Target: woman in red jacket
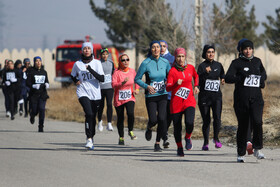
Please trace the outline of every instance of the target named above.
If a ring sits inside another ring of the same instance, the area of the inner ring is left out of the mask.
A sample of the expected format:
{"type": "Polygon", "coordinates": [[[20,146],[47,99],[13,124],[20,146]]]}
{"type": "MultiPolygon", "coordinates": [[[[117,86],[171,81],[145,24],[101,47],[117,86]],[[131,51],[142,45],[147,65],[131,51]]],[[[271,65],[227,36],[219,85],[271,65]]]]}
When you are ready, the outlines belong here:
{"type": "Polygon", "coordinates": [[[194,67],[190,64],[186,64],[186,52],[184,48],[177,48],[175,51],[175,61],[172,68],[169,72],[167,80],[167,88],[166,86],[167,91],[172,91],[170,106],[170,112],[172,115],[174,127],[174,135],[177,146],[177,156],[184,156],[181,133],[182,131],[182,115],[184,114],[185,118],[186,136],[185,135],[186,147],[187,151],[192,149],[191,135],[193,130],[194,124],[195,111],[196,101],[193,94],[199,94],[198,81],[198,75],[194,67]],[[194,78],[194,91],[193,88],[192,81],[194,78]]]}

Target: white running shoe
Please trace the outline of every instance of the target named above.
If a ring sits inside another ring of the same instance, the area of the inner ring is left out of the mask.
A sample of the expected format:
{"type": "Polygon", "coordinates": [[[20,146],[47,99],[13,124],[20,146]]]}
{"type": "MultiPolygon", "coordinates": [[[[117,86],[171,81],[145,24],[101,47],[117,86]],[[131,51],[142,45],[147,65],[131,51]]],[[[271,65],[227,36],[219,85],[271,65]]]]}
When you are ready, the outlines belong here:
{"type": "Polygon", "coordinates": [[[109,122],[107,126],[107,130],[109,131],[113,131],[113,128],[111,123],[109,122]]]}
{"type": "Polygon", "coordinates": [[[255,149],[254,152],[254,156],[258,159],[265,159],[265,157],[263,153],[258,149],[255,149]]]}
{"type": "Polygon", "coordinates": [[[11,117],[11,112],[9,111],[6,112],[6,117],[10,117],[9,118],[11,117]]]}
{"type": "Polygon", "coordinates": [[[98,122],[98,129],[100,132],[104,130],[103,129],[102,120],[98,122]]]}
{"type": "Polygon", "coordinates": [[[86,141],[86,145],[85,146],[86,148],[93,149],[93,142],[91,138],[88,138],[86,141]]]}
{"type": "Polygon", "coordinates": [[[237,158],[237,162],[242,163],[246,162],[245,161],[245,157],[243,156],[238,156],[237,158]]]}

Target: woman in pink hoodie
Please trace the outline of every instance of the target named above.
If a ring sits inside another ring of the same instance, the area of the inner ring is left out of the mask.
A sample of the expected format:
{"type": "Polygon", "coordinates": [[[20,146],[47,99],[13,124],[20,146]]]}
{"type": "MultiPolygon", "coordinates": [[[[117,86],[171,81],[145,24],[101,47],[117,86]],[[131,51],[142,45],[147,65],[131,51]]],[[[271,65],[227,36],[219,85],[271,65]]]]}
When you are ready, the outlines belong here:
{"type": "Polygon", "coordinates": [[[133,82],[136,75],[136,73],[134,69],[129,68],[129,59],[128,55],[124,54],[119,57],[119,66],[118,68],[114,73],[112,77],[112,86],[114,89],[114,105],[116,110],[117,116],[117,125],[119,136],[120,136],[119,141],[119,145],[124,145],[124,108],[126,108],[128,123],[128,134],[131,138],[133,140],[138,138],[133,134],[134,120],[134,111],[135,101],[136,101],[135,97],[139,92],[139,87],[140,86],[133,82]],[[133,85],[135,85],[134,87],[133,89],[133,85]]]}

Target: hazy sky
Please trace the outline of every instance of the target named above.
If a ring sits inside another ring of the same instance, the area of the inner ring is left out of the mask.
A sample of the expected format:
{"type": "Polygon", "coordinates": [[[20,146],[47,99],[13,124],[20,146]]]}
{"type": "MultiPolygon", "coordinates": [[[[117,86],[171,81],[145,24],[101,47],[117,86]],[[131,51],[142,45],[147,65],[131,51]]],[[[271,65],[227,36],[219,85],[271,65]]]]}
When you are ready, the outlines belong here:
{"type": "MultiPolygon", "coordinates": [[[[111,43],[106,36],[104,29],[107,25],[102,21],[97,19],[92,12],[89,5],[89,0],[0,0],[4,6],[2,7],[1,11],[4,11],[4,17],[2,17],[2,21],[6,24],[0,28],[3,34],[3,46],[0,46],[0,49],[6,48],[10,49],[15,48],[42,48],[44,45],[49,48],[54,48],[66,39],[84,39],[84,35],[90,35],[95,37],[94,41],[102,44],[107,43],[107,44],[111,43]]],[[[275,18],[275,9],[280,7],[280,0],[250,0],[250,4],[247,8],[249,9],[254,4],[256,8],[255,13],[259,22],[266,21],[266,15],[271,15],[275,18]]],[[[204,3],[211,4],[215,2],[220,5],[224,0],[204,0],[204,3]]],[[[168,1],[174,8],[177,1],[171,0],[166,0],[168,1]]],[[[94,0],[97,4],[102,6],[104,0],[94,0]]],[[[193,4],[195,0],[186,0],[186,5],[193,4]]],[[[260,23],[258,30],[258,33],[263,32],[263,28],[260,23]]]]}

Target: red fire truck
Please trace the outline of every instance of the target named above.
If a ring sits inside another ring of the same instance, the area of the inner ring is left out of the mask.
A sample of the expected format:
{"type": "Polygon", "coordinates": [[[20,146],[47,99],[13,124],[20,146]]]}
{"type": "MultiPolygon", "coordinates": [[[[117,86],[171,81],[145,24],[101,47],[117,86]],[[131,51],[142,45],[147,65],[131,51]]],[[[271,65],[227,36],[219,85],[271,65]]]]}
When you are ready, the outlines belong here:
{"type": "MultiPolygon", "coordinates": [[[[61,82],[62,86],[64,87],[69,86],[72,82],[70,75],[72,70],[72,68],[75,62],[79,60],[81,56],[81,51],[82,43],[85,41],[81,40],[66,40],[65,39],[64,44],[57,46],[56,51],[56,55],[53,55],[53,59],[55,59],[56,63],[56,74],[55,81],[60,82],[61,82]]],[[[113,58],[112,59],[114,63],[115,67],[117,67],[118,61],[119,51],[115,48],[108,48],[110,54],[109,58],[113,58]]],[[[96,59],[100,59],[100,51],[102,48],[101,44],[95,43],[93,43],[94,53],[94,58],[96,59]]],[[[89,41],[89,36],[87,36],[85,40],[89,41]]]]}

